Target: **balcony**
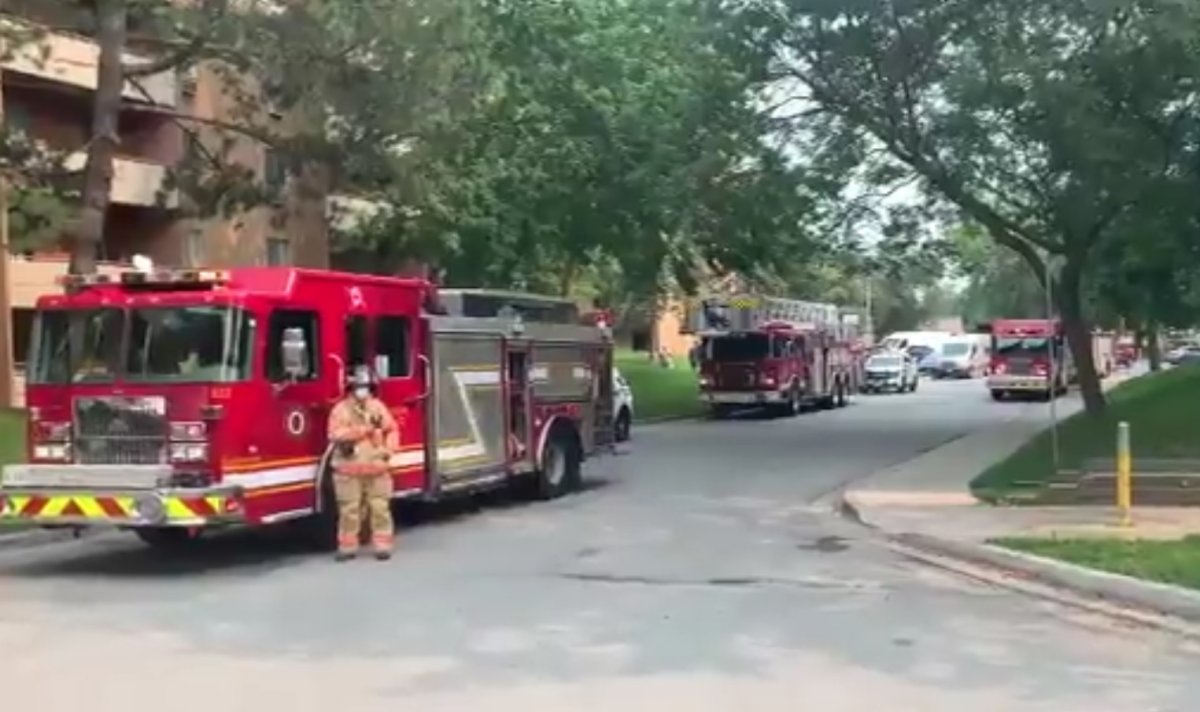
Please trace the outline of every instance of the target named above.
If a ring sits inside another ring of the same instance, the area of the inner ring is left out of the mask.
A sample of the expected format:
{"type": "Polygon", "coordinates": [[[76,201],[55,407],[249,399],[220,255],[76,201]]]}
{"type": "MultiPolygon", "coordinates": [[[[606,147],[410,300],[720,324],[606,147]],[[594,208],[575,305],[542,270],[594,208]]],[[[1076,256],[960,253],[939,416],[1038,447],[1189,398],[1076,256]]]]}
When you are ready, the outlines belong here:
{"type": "MultiPolygon", "coordinates": [[[[110,199],[115,204],[146,207],[157,207],[169,209],[177,208],[179,203],[178,192],[173,190],[166,193],[161,200],[159,194],[162,190],[167,176],[167,167],[161,164],[130,158],[115,158],[114,163],[114,174],[110,199]]],[[[74,153],[69,156],[64,165],[68,170],[82,171],[86,162],[86,155],[82,153],[74,153]]]]}
{"type": "MultiPolygon", "coordinates": [[[[4,71],[22,74],[43,80],[90,91],[95,90],[97,79],[98,45],[92,40],[84,36],[57,32],[47,32],[41,36],[19,45],[10,54],[0,51],[5,58],[0,64],[4,71]]],[[[129,81],[124,88],[123,97],[129,100],[169,107],[177,106],[177,78],[174,72],[166,72],[137,80],[141,90],[129,81]]],[[[36,26],[9,16],[0,16],[0,35],[34,31],[36,26]]],[[[126,64],[134,65],[148,61],[145,57],[128,52],[124,54],[126,64]]]]}
{"type": "MultiPolygon", "coordinates": [[[[12,255],[9,259],[9,274],[11,290],[9,295],[12,309],[33,309],[39,296],[62,292],[56,280],[67,273],[68,259],[66,255],[51,255],[28,257],[12,255]]],[[[98,272],[115,277],[128,265],[110,263],[101,263],[98,267],[98,272]]]]}

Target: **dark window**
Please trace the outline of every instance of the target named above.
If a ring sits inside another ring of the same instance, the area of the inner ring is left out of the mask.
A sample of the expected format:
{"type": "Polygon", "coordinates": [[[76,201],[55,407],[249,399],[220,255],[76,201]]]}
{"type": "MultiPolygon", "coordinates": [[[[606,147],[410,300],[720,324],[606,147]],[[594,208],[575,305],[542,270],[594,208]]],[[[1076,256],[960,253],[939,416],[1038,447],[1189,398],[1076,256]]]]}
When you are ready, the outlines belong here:
{"type": "Polygon", "coordinates": [[[29,354],[35,311],[27,308],[13,308],[12,313],[12,347],[14,359],[14,365],[21,367],[25,365],[29,354]]]}
{"type": "Polygon", "coordinates": [[[27,371],[30,383],[84,383],[113,381],[120,367],[120,348],[125,316],[120,309],[102,308],[90,310],[50,310],[37,313],[34,323],[30,357],[27,371]]]}
{"type": "Polygon", "coordinates": [[[367,365],[369,347],[368,342],[368,325],[366,316],[359,315],[347,317],[345,327],[345,362],[351,370],[356,366],[367,365]]]}
{"type": "Polygon", "coordinates": [[[290,264],[291,260],[291,246],[290,241],[285,238],[268,238],[266,241],[266,263],[270,266],[281,266],[290,264]]]}
{"type": "Polygon", "coordinates": [[[242,310],[223,306],[188,306],[135,309],[130,312],[129,350],[126,360],[126,377],[132,381],[175,382],[233,382],[248,379],[251,368],[254,319],[242,310]]]}
{"type": "Polygon", "coordinates": [[[266,153],[264,163],[264,181],[268,189],[272,191],[278,191],[283,189],[286,183],[288,176],[287,164],[281,155],[277,152],[269,149],[266,153]]]}
{"type": "Polygon", "coordinates": [[[785,358],[789,356],[791,352],[790,346],[790,342],[787,338],[777,336],[772,338],[772,356],[776,358],[785,358]]]}
{"type": "Polygon", "coordinates": [[[708,356],[711,360],[719,362],[754,361],[767,357],[770,352],[770,346],[769,337],[763,334],[749,333],[713,337],[709,342],[709,351],[708,356]]]}
{"type": "Polygon", "coordinates": [[[377,368],[379,378],[398,378],[410,376],[409,329],[409,318],[401,316],[384,316],[377,320],[376,336],[377,368]]]}
{"type": "Polygon", "coordinates": [[[266,366],[268,379],[273,382],[281,382],[286,380],[281,347],[285,330],[291,328],[297,328],[302,331],[307,345],[308,359],[308,373],[300,380],[315,380],[319,374],[319,363],[322,350],[319,341],[319,317],[315,311],[285,310],[281,309],[273,312],[270,317],[269,324],[266,366]]]}

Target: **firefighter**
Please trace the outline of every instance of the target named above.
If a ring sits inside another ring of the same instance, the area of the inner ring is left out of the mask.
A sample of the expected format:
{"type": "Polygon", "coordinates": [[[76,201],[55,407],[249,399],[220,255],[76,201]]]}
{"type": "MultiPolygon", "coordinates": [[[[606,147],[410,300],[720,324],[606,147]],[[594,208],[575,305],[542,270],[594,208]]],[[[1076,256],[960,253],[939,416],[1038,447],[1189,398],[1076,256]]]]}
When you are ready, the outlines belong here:
{"type": "Polygon", "coordinates": [[[394,528],[390,508],[392,489],[389,459],[399,448],[397,424],[386,405],[373,394],[375,382],[369,368],[358,367],[347,382],[347,395],[336,404],[330,415],[328,431],[330,441],[335,444],[332,462],[338,510],[337,561],[346,561],[356,557],[360,542],[364,509],[368,515],[373,552],[378,560],[390,559],[394,536],[394,528]]]}

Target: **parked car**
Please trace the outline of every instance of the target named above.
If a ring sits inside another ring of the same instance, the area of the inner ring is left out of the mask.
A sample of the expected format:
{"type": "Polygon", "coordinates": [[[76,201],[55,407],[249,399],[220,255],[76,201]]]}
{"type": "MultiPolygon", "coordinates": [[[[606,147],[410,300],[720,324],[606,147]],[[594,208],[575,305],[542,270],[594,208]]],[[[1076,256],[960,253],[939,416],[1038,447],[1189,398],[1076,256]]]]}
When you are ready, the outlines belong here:
{"type": "Polygon", "coordinates": [[[631,438],[631,429],[634,411],[634,396],[630,385],[620,372],[613,368],[613,392],[614,434],[617,442],[625,442],[631,438]]]}
{"type": "Polygon", "coordinates": [[[912,346],[905,350],[914,361],[919,374],[929,376],[935,375],[940,359],[939,349],[929,346],[912,346]]]}
{"type": "Polygon", "coordinates": [[[1200,345],[1186,345],[1172,350],[1167,353],[1164,360],[1169,364],[1174,365],[1178,365],[1200,363],[1200,345]]]}
{"type": "Polygon", "coordinates": [[[917,391],[919,376],[915,358],[902,351],[893,351],[873,355],[868,359],[865,367],[866,377],[863,388],[864,392],[869,393],[893,391],[899,393],[917,391]]]}

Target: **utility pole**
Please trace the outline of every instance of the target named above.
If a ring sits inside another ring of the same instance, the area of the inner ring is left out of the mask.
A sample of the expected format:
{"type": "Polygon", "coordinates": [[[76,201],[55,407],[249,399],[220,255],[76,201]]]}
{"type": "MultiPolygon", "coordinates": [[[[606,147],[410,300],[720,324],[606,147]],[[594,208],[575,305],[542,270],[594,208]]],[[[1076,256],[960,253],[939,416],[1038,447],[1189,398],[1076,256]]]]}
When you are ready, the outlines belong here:
{"type": "MultiPolygon", "coordinates": [[[[13,322],[12,318],[10,264],[11,256],[8,229],[8,178],[0,171],[0,408],[10,408],[14,406],[14,366],[12,336],[13,322]]],[[[5,119],[4,107],[3,70],[0,68],[0,126],[3,126],[5,119]]]]}

